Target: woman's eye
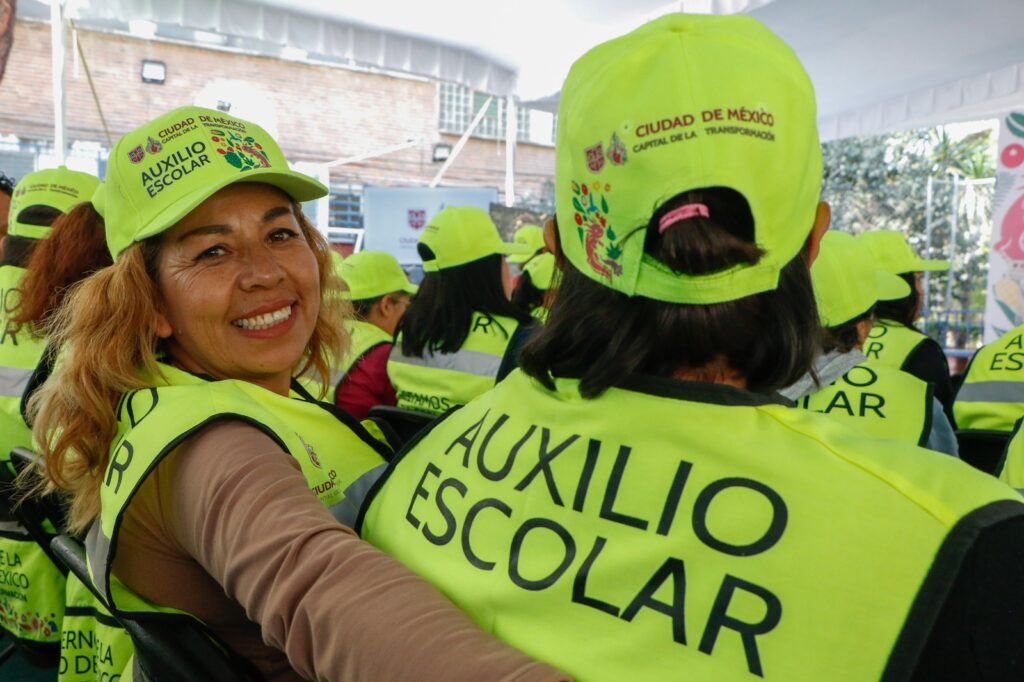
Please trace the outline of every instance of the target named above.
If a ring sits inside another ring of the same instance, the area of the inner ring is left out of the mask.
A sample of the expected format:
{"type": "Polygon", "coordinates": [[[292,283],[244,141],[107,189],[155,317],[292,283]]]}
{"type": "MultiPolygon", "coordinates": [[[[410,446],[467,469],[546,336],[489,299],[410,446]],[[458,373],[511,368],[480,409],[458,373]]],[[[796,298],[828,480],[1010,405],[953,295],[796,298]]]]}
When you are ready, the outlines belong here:
{"type": "Polygon", "coordinates": [[[226,254],[226,250],[225,247],[218,245],[209,248],[201,252],[196,258],[197,261],[217,257],[226,254]]]}
{"type": "Polygon", "coordinates": [[[299,236],[299,234],[296,230],[288,228],[280,228],[282,229],[275,230],[271,233],[270,238],[273,241],[284,241],[299,236]]]}

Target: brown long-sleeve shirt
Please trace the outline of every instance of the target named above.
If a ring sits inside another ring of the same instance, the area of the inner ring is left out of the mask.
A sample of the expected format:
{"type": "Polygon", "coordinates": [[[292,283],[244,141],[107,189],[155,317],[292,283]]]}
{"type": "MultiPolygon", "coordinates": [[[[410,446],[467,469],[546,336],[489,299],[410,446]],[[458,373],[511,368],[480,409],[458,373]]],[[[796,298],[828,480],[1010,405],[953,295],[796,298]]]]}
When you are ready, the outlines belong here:
{"type": "Polygon", "coordinates": [[[564,681],[569,677],[529,658],[483,632],[432,587],[340,525],[310,492],[296,462],[265,434],[242,422],[224,422],[207,427],[168,455],[145,480],[126,511],[112,571],[130,588],[153,602],[178,608],[198,616],[239,655],[252,661],[269,680],[438,680],[564,681]]]}

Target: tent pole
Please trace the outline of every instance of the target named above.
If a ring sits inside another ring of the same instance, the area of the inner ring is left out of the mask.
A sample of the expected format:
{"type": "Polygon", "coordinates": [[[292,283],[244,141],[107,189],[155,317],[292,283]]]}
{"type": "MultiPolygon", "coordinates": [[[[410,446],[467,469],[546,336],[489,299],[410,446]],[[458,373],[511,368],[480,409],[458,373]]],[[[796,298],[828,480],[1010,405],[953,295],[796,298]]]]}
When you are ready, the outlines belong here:
{"type": "Polygon", "coordinates": [[[514,173],[515,159],[517,148],[518,120],[516,103],[513,95],[508,95],[506,99],[506,129],[505,150],[506,154],[505,185],[505,205],[511,208],[515,203],[515,182],[514,173]]]}
{"type": "Polygon", "coordinates": [[[52,84],[54,108],[54,155],[58,165],[64,165],[66,160],[66,112],[65,87],[65,65],[66,31],[63,0],[52,0],[51,5],[51,46],[52,68],[52,84]]]}
{"type": "Polygon", "coordinates": [[[447,171],[462,150],[471,135],[475,130],[483,118],[494,97],[490,95],[480,108],[470,125],[457,142],[444,163],[429,185],[430,188],[436,188],[447,171]]]}

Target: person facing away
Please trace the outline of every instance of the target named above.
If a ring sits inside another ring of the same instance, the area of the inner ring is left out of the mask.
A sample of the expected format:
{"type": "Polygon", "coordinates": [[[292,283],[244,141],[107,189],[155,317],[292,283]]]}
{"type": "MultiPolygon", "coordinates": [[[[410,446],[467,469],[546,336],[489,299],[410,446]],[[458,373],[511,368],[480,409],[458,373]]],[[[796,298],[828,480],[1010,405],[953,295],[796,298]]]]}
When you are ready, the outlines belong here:
{"type": "MultiPolygon", "coordinates": [[[[14,188],[3,255],[0,261],[0,287],[4,300],[0,338],[0,465],[15,471],[9,455],[14,447],[32,448],[32,434],[22,408],[34,374],[43,363],[46,344],[42,323],[56,307],[61,291],[90,272],[109,263],[102,234],[82,230],[73,217],[76,203],[87,202],[100,181],[94,176],[60,167],[27,174],[14,188]]],[[[44,659],[56,660],[62,638],[65,583],[64,575],[13,516],[1,519],[0,550],[4,565],[17,573],[17,589],[8,590],[0,608],[0,628],[44,659]]]]}
{"type": "Polygon", "coordinates": [[[964,381],[957,392],[954,407],[958,428],[966,430],[987,430],[1009,432],[1013,430],[1016,422],[1024,416],[1024,324],[1008,331],[993,342],[980,348],[972,358],[966,371],[964,381]]]}
{"type": "Polygon", "coordinates": [[[63,359],[33,398],[34,433],[46,459],[46,488],[66,490],[72,531],[88,530],[85,545],[96,588],[113,613],[121,619],[199,618],[240,671],[269,680],[318,679],[455,679],[566,680],[565,676],[488,637],[430,587],[360,540],[331,514],[343,501],[347,484],[389,454],[346,413],[311,398],[294,379],[308,372],[326,382],[331,358],[340,357],[348,338],[339,320],[339,298],[324,294],[333,279],[326,241],[302,214],[300,203],[327,195],[325,186],[290,169],[277,143],[260,126],[219,111],[185,106],[158,117],[122,137],[111,151],[106,181],[92,198],[89,219],[103,228],[113,264],[89,276],[67,296],[52,326],[63,359]]]}
{"type": "Polygon", "coordinates": [[[932,385],[936,396],[942,405],[950,422],[956,427],[953,410],[954,393],[947,360],[939,343],[914,327],[921,314],[923,302],[923,273],[949,270],[949,261],[921,258],[916,255],[902,233],[891,230],[879,230],[863,233],[857,237],[871,251],[880,269],[899,276],[910,285],[909,295],[897,300],[880,302],[876,310],[876,319],[863,351],[871,365],[881,364],[905,371],[932,385]]]}
{"type": "Polygon", "coordinates": [[[548,321],[523,350],[521,369],[438,422],[384,472],[363,508],[358,527],[364,537],[414,568],[505,641],[584,680],[768,680],[792,682],[934,679],[1020,679],[1024,673],[1024,503],[1015,491],[952,457],[931,456],[914,446],[870,437],[823,414],[793,408],[774,392],[805,375],[818,351],[819,324],[809,272],[830,217],[827,204],[819,203],[822,169],[812,85],[792,50],[752,17],[671,14],[590,50],[572,66],[561,93],[556,148],[557,255],[566,265],[548,321]]]}
{"type": "Polygon", "coordinates": [[[524,247],[529,251],[509,255],[506,260],[509,265],[514,290],[516,288],[524,270],[525,265],[539,255],[545,252],[546,248],[543,235],[543,228],[534,224],[523,224],[514,231],[513,238],[513,243],[524,247]]]}
{"type": "Polygon", "coordinates": [[[873,324],[873,312],[877,302],[903,298],[908,294],[909,286],[904,280],[889,272],[878,270],[869,251],[849,233],[829,232],[823,237],[818,257],[811,268],[811,276],[822,326],[822,354],[815,362],[815,371],[779,393],[796,401],[800,407],[830,415],[879,438],[890,438],[957,456],[958,452],[955,434],[929,384],[903,371],[884,365],[868,365],[861,350],[873,324]]]}
{"type": "Polygon", "coordinates": [[[346,296],[352,301],[353,315],[345,320],[345,326],[350,338],[350,346],[341,363],[334,367],[334,389],[333,402],[359,420],[365,419],[370,409],[377,405],[395,406],[397,399],[387,373],[387,363],[393,344],[396,328],[417,290],[394,257],[384,252],[362,251],[347,257],[339,267],[339,275],[347,286],[346,296]]]}
{"type": "Polygon", "coordinates": [[[433,217],[421,233],[418,248],[425,273],[417,293],[398,326],[398,334],[387,364],[388,376],[397,393],[397,406],[439,415],[454,406],[462,404],[493,386],[503,359],[523,323],[530,320],[528,313],[509,302],[511,287],[508,266],[502,255],[527,253],[529,247],[503,242],[488,214],[480,208],[448,206],[433,217]]]}
{"type": "Polygon", "coordinates": [[[555,274],[555,256],[550,253],[541,253],[534,257],[523,266],[523,271],[512,293],[511,302],[523,309],[528,310],[531,316],[543,321],[547,316],[556,287],[555,274]]]}

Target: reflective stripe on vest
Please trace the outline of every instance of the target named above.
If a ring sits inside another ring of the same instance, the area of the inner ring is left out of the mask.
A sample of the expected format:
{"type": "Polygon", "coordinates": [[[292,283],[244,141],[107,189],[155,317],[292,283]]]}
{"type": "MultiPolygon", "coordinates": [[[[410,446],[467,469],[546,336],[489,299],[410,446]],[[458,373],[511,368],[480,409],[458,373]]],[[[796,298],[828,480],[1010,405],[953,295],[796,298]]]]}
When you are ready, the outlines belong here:
{"type": "Polygon", "coordinates": [[[434,584],[483,627],[519,649],[584,681],[657,680],[829,682],[909,678],[954,574],[979,529],[1024,514],[1017,492],[952,457],[922,457],[920,449],[893,441],[872,440],[822,415],[774,404],[738,389],[663,380],[635,381],[635,390],[612,388],[593,400],[582,399],[576,381],[557,379],[551,392],[516,370],[493,389],[450,414],[389,466],[364,509],[360,534],[434,584]]]}
{"type": "Polygon", "coordinates": [[[90,528],[85,541],[89,566],[96,587],[118,612],[168,610],[162,607],[145,603],[117,584],[110,574],[113,540],[121,518],[136,490],[161,459],[190,435],[217,420],[242,420],[262,430],[295,458],[312,491],[327,507],[342,506],[345,488],[366,471],[382,463],[385,448],[348,415],[328,405],[293,396],[281,396],[244,381],[207,381],[165,365],[159,366],[167,383],[125,394],[117,406],[118,432],[111,446],[110,457],[100,491],[101,515],[90,528]]]}
{"type": "Polygon", "coordinates": [[[851,424],[874,436],[922,446],[926,444],[931,430],[933,392],[930,385],[903,371],[886,366],[862,364],[853,368],[844,376],[815,393],[800,399],[798,403],[801,408],[826,414],[851,424]]]}
{"type": "Polygon", "coordinates": [[[1008,332],[994,342],[981,348],[971,361],[964,382],[956,394],[953,409],[957,425],[959,429],[1011,431],[1016,421],[1024,416],[1024,325],[1008,332]]]}
{"type": "Polygon", "coordinates": [[[474,313],[469,335],[461,348],[452,354],[426,352],[423,357],[408,356],[402,352],[402,334],[397,338],[388,360],[387,369],[389,378],[396,391],[397,406],[440,415],[452,406],[463,404],[492,387],[509,343],[519,324],[514,319],[474,313]]]}
{"type": "Polygon", "coordinates": [[[926,341],[929,337],[915,330],[893,321],[880,319],[874,323],[862,350],[869,362],[875,363],[895,368],[901,369],[911,354],[922,342],[926,341]]]}

